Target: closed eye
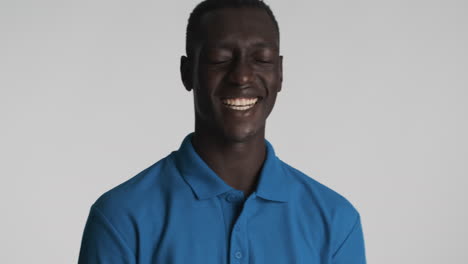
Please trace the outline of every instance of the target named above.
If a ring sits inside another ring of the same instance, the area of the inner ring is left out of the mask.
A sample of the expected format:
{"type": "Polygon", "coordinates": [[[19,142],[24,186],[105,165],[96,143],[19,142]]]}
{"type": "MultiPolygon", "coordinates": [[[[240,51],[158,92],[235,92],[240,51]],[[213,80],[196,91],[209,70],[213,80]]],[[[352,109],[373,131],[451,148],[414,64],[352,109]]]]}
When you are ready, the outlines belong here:
{"type": "Polygon", "coordinates": [[[212,60],[207,63],[215,65],[227,63],[231,60],[227,59],[224,59],[226,60],[212,60]]]}
{"type": "Polygon", "coordinates": [[[258,58],[254,60],[258,63],[265,64],[272,64],[273,62],[273,60],[269,59],[258,58]]]}

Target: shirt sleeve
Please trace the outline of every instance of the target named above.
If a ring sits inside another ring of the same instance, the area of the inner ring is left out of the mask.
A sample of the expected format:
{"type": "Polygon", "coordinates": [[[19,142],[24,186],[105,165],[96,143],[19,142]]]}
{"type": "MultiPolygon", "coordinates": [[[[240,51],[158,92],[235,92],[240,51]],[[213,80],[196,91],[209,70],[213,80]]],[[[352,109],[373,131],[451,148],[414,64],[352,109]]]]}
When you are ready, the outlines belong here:
{"type": "Polygon", "coordinates": [[[352,228],[347,236],[340,246],[333,255],[332,260],[333,258],[332,264],[366,264],[365,249],[362,227],[359,214],[352,228]]]}
{"type": "Polygon", "coordinates": [[[120,234],[99,209],[94,206],[92,206],[84,229],[79,256],[78,264],[132,264],[136,263],[134,254],[125,242],[120,234]]]}

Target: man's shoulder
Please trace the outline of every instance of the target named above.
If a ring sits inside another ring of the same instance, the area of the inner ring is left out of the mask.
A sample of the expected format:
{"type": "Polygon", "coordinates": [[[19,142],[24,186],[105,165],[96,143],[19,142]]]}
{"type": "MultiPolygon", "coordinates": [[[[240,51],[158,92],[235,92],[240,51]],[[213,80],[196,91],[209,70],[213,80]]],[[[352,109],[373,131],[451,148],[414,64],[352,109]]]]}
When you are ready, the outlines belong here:
{"type": "Polygon", "coordinates": [[[298,199],[303,202],[311,204],[309,206],[317,207],[325,214],[330,217],[336,216],[337,214],[353,218],[357,217],[359,213],[353,204],[348,199],[338,192],[296,168],[281,160],[284,169],[288,176],[292,178],[296,183],[294,195],[298,199]]]}
{"type": "MultiPolygon", "coordinates": [[[[354,236],[363,236],[357,232],[361,232],[361,218],[360,214],[353,204],[346,198],[338,192],[323,184],[299,170],[283,162],[283,166],[290,177],[294,178],[296,188],[293,194],[293,207],[300,211],[300,216],[308,223],[314,226],[315,232],[321,234],[328,239],[331,251],[334,255],[341,248],[344,242],[354,232],[354,236]]],[[[351,241],[357,245],[362,242],[351,241]]]]}
{"type": "Polygon", "coordinates": [[[111,217],[115,214],[121,213],[128,214],[135,212],[145,206],[145,203],[157,201],[157,197],[163,195],[161,192],[165,184],[167,184],[167,173],[171,168],[170,164],[172,161],[172,153],[154,163],[150,166],[125,181],[106,191],[98,197],[92,206],[96,208],[105,215],[111,217]]]}

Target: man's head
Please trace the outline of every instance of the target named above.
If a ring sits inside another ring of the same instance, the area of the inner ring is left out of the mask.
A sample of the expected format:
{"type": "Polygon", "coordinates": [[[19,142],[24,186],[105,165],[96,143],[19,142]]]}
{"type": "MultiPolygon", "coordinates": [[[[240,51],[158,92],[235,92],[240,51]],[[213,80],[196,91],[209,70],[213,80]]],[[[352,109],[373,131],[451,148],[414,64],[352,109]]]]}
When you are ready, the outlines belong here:
{"type": "Polygon", "coordinates": [[[277,22],[269,7],[263,1],[255,0],[206,0],[198,5],[191,14],[187,28],[186,56],[181,57],[181,71],[183,84],[188,91],[193,90],[194,96],[196,119],[196,129],[233,141],[242,142],[256,135],[264,134],[265,124],[267,118],[274,106],[277,92],[281,91],[282,75],[282,58],[279,54],[279,31],[277,22]]]}
{"type": "Polygon", "coordinates": [[[262,10],[268,14],[275,26],[278,36],[279,41],[279,27],[276,19],[273,13],[268,5],[264,1],[260,0],[205,0],[197,5],[194,9],[190,15],[188,22],[186,33],[186,53],[188,57],[191,57],[197,44],[201,37],[200,33],[201,21],[204,15],[213,11],[221,9],[230,8],[257,8],[262,10]]]}

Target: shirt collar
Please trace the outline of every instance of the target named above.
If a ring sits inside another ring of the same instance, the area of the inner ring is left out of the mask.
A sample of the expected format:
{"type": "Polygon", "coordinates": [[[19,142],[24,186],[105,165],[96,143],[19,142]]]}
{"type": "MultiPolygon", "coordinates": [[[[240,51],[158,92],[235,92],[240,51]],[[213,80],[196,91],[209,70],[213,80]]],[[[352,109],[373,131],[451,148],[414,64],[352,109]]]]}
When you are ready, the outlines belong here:
{"type": "MultiPolygon", "coordinates": [[[[201,158],[196,152],[191,142],[192,137],[194,133],[192,132],[186,136],[175,155],[176,166],[199,200],[200,199],[208,199],[223,193],[235,189],[223,181],[201,158]]],[[[273,147],[270,142],[265,139],[266,151],[266,158],[262,167],[256,190],[256,195],[265,199],[275,201],[287,202],[291,192],[292,186],[292,179],[288,173],[284,170],[280,160],[276,156],[273,147]]]]}

